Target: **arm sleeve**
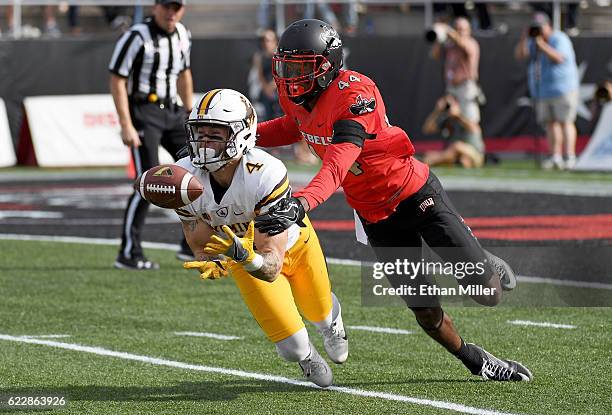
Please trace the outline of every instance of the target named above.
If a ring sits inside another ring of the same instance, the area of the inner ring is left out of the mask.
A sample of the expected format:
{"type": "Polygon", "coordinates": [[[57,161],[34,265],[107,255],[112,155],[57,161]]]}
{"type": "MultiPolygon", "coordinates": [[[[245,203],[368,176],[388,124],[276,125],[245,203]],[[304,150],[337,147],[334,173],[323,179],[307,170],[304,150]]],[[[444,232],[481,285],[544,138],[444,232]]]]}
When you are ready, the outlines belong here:
{"type": "Polygon", "coordinates": [[[361,152],[361,148],[355,144],[350,142],[344,142],[337,144],[331,144],[325,154],[320,171],[306,187],[293,195],[296,197],[303,197],[307,200],[310,210],[311,210],[329,198],[341,184],[353,164],[361,152]]]}
{"type": "Polygon", "coordinates": [[[301,140],[301,134],[295,123],[286,115],[269,121],[258,123],[258,127],[257,131],[258,135],[257,141],[257,145],[263,147],[274,147],[292,144],[301,140]]]}

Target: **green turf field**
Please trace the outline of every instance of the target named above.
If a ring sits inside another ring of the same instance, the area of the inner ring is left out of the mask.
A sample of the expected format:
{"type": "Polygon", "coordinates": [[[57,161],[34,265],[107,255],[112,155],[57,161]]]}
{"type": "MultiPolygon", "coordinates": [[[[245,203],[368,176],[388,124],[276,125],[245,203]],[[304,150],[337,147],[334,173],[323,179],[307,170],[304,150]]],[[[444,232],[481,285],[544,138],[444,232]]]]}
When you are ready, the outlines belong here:
{"type": "MultiPolygon", "coordinates": [[[[488,410],[520,414],[612,414],[610,389],[612,309],[543,308],[454,308],[448,310],[465,339],[485,345],[490,352],[528,364],[535,376],[533,383],[491,383],[469,375],[460,363],[422,333],[404,309],[361,307],[359,268],[331,266],[334,290],[342,301],[345,325],[379,326],[414,330],[415,334],[405,335],[350,331],[351,351],[348,363],[334,367],[335,384],[356,390],[386,392],[393,395],[365,398],[337,391],[322,391],[298,385],[253,379],[250,375],[214,373],[59,348],[0,339],[0,396],[64,396],[68,401],[67,408],[53,412],[80,414],[138,413],[299,414],[321,413],[420,414],[452,413],[423,403],[452,403],[488,410]],[[576,325],[574,330],[509,325],[506,320],[521,319],[576,325]],[[388,400],[399,395],[427,400],[420,404],[388,400]]],[[[2,296],[0,307],[0,335],[11,336],[63,334],[71,337],[44,341],[77,344],[190,364],[302,379],[297,364],[282,362],[249,315],[231,280],[201,282],[196,274],[183,271],[171,252],[150,250],[150,255],[160,261],[163,270],[139,273],[110,269],[117,247],[54,243],[0,241],[0,284],[2,296]],[[174,332],[207,332],[240,336],[244,339],[225,341],[208,338],[175,336],[174,332]]],[[[309,326],[316,345],[322,351],[321,340],[309,326]]],[[[538,284],[529,285],[537,293],[538,284]]]]}

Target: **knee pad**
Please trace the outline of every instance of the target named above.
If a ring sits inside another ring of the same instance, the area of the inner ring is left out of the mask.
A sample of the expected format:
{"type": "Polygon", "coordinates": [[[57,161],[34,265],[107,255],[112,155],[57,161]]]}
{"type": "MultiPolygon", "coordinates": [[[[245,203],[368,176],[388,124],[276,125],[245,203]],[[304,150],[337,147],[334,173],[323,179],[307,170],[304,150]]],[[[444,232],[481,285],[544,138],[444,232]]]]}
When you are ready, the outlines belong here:
{"type": "Polygon", "coordinates": [[[414,313],[418,324],[426,331],[430,332],[437,331],[441,326],[443,322],[444,318],[444,314],[443,309],[439,307],[434,308],[422,307],[416,307],[411,309],[414,313]]]}
{"type": "Polygon", "coordinates": [[[303,328],[287,338],[277,342],[275,344],[278,355],[285,360],[291,362],[298,362],[305,359],[311,352],[308,334],[306,328],[303,328]]]}

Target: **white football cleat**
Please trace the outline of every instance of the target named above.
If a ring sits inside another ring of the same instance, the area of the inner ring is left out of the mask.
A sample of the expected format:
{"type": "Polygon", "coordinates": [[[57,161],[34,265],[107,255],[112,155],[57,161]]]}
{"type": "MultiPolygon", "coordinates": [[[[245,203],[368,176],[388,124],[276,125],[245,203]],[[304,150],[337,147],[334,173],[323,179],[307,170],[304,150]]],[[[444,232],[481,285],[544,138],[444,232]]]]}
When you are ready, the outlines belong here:
{"type": "Polygon", "coordinates": [[[333,381],[333,375],[330,367],[326,361],[322,358],[311,342],[310,344],[311,352],[307,358],[298,362],[299,366],[300,366],[306,379],[323,388],[330,386],[333,381]]]}
{"type": "MultiPolygon", "coordinates": [[[[348,348],[348,341],[341,315],[341,308],[335,321],[334,320],[329,328],[325,328],[318,330],[323,338],[325,351],[331,360],[335,363],[339,364],[343,363],[347,360],[349,351],[348,348]]],[[[339,302],[337,307],[340,307],[339,302]]]]}

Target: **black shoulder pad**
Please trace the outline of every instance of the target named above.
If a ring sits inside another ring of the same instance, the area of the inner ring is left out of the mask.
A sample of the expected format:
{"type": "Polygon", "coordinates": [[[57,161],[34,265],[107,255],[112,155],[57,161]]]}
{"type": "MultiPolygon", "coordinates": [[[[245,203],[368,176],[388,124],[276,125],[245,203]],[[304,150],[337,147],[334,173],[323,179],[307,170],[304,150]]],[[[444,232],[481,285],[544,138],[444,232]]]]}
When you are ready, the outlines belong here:
{"type": "Polygon", "coordinates": [[[348,119],[343,119],[335,122],[333,126],[333,135],[331,144],[336,144],[349,142],[354,144],[361,148],[362,148],[366,139],[374,139],[376,135],[367,133],[362,125],[356,121],[348,119]]]}

